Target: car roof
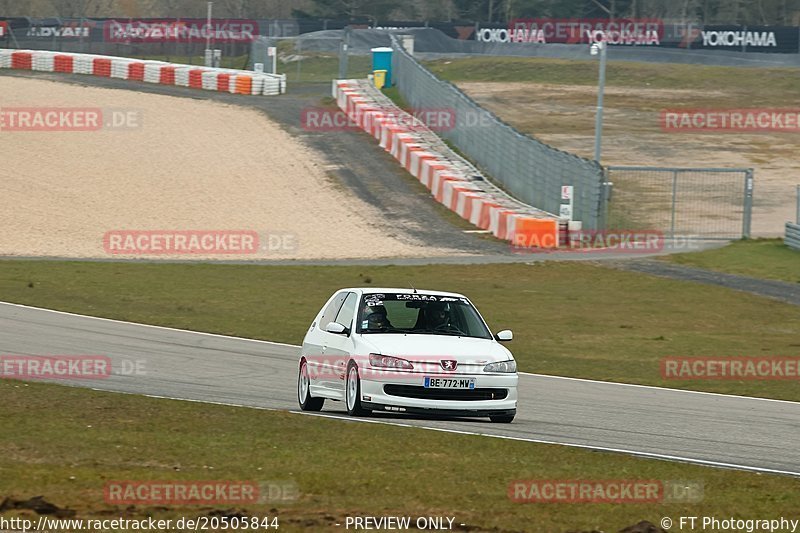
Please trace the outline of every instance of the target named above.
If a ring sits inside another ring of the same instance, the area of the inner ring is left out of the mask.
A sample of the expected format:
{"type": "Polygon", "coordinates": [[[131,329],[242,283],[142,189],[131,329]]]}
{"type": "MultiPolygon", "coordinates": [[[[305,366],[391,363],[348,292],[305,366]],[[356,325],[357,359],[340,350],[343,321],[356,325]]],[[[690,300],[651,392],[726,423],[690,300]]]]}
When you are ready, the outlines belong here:
{"type": "Polygon", "coordinates": [[[363,287],[355,287],[351,288],[345,288],[340,290],[353,291],[361,294],[368,293],[389,293],[410,294],[417,293],[441,296],[464,297],[464,295],[457,293],[424,289],[398,288],[363,287]]]}

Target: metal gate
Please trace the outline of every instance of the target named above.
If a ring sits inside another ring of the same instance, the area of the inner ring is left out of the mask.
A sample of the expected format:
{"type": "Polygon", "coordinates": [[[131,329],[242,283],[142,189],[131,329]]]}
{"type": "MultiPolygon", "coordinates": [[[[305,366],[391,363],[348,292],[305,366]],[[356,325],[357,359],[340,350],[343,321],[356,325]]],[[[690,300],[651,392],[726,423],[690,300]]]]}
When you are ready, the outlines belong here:
{"type": "Polygon", "coordinates": [[[606,169],[606,184],[604,198],[604,226],[608,229],[662,231],[666,237],[689,236],[704,239],[734,239],[750,237],[753,190],[753,169],[639,167],[631,166],[610,166],[606,169]]]}

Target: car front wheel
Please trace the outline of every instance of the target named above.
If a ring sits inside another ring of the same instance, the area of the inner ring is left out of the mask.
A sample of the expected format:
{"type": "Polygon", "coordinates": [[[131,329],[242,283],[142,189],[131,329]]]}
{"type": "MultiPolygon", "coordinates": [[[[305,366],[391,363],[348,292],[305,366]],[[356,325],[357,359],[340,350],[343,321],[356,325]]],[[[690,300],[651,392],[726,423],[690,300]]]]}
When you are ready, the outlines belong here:
{"type": "Polygon", "coordinates": [[[354,362],[350,362],[347,373],[346,386],[346,405],[348,414],[352,416],[362,416],[367,415],[371,412],[363,408],[361,404],[361,388],[360,379],[357,366],[354,362]]]}
{"type": "Polygon", "coordinates": [[[298,379],[298,399],[301,410],[306,411],[319,411],[322,409],[324,402],[324,398],[315,398],[310,395],[310,381],[308,373],[308,369],[306,360],[301,361],[298,379]]]}

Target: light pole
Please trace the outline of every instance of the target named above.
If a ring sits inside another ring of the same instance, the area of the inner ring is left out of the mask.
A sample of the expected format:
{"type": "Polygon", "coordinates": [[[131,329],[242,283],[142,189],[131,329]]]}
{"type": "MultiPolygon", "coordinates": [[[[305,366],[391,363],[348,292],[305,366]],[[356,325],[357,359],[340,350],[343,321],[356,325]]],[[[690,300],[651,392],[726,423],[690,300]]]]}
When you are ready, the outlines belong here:
{"type": "Polygon", "coordinates": [[[602,41],[591,44],[590,51],[591,55],[600,55],[599,78],[597,104],[596,112],[595,129],[594,159],[599,165],[601,157],[602,135],[603,107],[604,92],[606,75],[607,44],[604,37],[602,41]]]}
{"type": "Polygon", "coordinates": [[[343,37],[340,44],[339,61],[339,66],[338,79],[346,79],[348,70],[349,49],[350,35],[351,29],[349,25],[343,30],[343,37]]]}
{"type": "Polygon", "coordinates": [[[213,6],[213,2],[209,1],[207,4],[207,14],[206,37],[205,62],[206,66],[210,67],[214,66],[213,52],[211,50],[212,12],[213,6]]]}
{"type": "Polygon", "coordinates": [[[84,41],[83,36],[85,21],[85,1],[81,0],[79,6],[80,12],[79,35],[79,48],[82,53],[85,51],[84,46],[84,41]]]}

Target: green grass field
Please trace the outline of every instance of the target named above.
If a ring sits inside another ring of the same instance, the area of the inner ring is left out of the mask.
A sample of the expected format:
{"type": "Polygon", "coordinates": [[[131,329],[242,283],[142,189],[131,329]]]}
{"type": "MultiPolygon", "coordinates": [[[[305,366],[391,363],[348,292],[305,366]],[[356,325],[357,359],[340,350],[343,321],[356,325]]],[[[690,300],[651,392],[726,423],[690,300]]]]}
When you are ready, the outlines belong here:
{"type": "MultiPolygon", "coordinates": [[[[793,68],[748,68],[673,64],[609,61],[607,68],[607,84],[611,87],[637,87],[651,89],[695,89],[699,97],[710,92],[722,91],[751,106],[772,104],[786,106],[788,97],[797,101],[797,87],[800,82],[800,72],[793,68]]],[[[506,83],[511,82],[530,82],[546,84],[596,86],[598,74],[597,61],[589,61],[511,57],[471,57],[460,59],[443,59],[425,62],[426,67],[439,77],[452,82],[460,81],[506,83]]],[[[725,100],[730,104],[730,97],[725,100]]]]}
{"type": "Polygon", "coordinates": [[[660,374],[659,360],[668,356],[795,356],[800,354],[800,314],[795,306],[722,288],[669,280],[582,263],[542,263],[497,265],[288,267],[241,265],[27,261],[1,261],[0,266],[0,300],[125,320],[298,344],[313,316],[333,291],[346,286],[407,286],[463,292],[474,301],[494,330],[513,328],[516,340],[509,344],[522,371],[795,400],[800,399],[797,383],[774,381],[665,381],[660,374]]]}
{"type": "MultiPolygon", "coordinates": [[[[0,442],[0,498],[26,499],[40,494],[53,504],[76,511],[75,517],[179,518],[199,516],[221,511],[249,516],[278,516],[281,531],[341,531],[345,516],[366,515],[449,516],[470,527],[467,531],[616,531],[645,519],[658,524],[662,517],[706,515],[769,518],[796,516],[796,501],[800,480],[791,477],[748,473],[523,442],[362,423],[345,422],[287,413],[147,398],[52,385],[0,380],[0,427],[7,428],[0,442]],[[150,505],[110,505],[104,501],[103,488],[108,481],[148,481],[164,482],[230,480],[295,486],[299,498],[288,501],[272,501],[264,504],[180,506],[150,505]],[[611,479],[677,481],[702,489],[692,503],[512,503],[507,496],[509,484],[516,480],[607,480],[611,479]]],[[[28,511],[9,511],[2,516],[34,516],[28,511]]]]}
{"type": "Polygon", "coordinates": [[[662,257],[661,259],[683,265],[759,278],[800,283],[800,252],[793,250],[784,244],[782,239],[757,239],[736,242],[722,248],[696,253],[676,254],[662,257]]]}

